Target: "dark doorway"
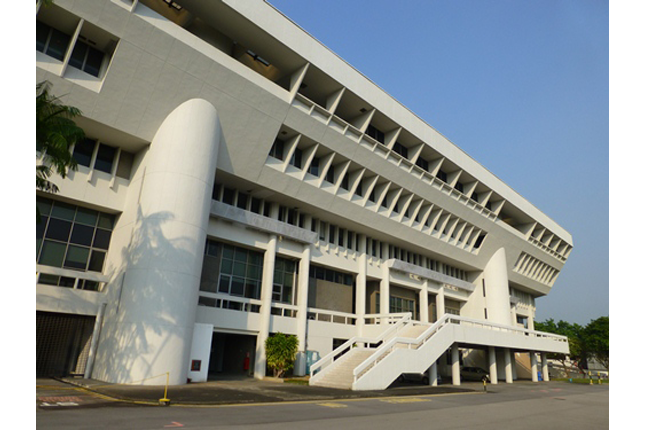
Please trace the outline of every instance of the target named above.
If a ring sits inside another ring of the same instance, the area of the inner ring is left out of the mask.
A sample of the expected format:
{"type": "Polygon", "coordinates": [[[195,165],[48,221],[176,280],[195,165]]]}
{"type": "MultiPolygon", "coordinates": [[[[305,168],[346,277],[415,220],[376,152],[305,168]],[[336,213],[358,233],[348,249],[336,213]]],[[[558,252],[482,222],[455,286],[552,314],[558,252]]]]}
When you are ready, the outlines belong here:
{"type": "Polygon", "coordinates": [[[252,374],[255,358],[256,336],[214,332],[212,338],[208,380],[215,380],[225,376],[235,375],[240,376],[252,374]]]}
{"type": "Polygon", "coordinates": [[[84,374],[94,326],[95,317],[47,312],[37,312],[36,337],[36,362],[37,368],[36,373],[37,377],[80,375],[84,374]]]}

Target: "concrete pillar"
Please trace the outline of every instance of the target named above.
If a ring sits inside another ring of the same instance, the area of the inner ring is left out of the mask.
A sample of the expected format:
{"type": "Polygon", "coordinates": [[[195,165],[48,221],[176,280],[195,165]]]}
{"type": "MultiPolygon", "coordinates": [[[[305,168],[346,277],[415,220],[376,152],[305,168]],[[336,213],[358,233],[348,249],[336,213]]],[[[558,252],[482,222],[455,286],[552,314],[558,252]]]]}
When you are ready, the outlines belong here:
{"type": "Polygon", "coordinates": [[[518,379],[517,375],[517,371],[516,354],[512,352],[511,353],[511,365],[513,381],[518,379]]]}
{"type": "Polygon", "coordinates": [[[429,323],[428,296],[428,280],[424,280],[421,290],[419,292],[419,304],[420,312],[419,319],[420,317],[420,322],[425,323],[429,323]]]}
{"type": "MultiPolygon", "coordinates": [[[[356,285],[356,307],[355,311],[357,319],[356,323],[358,335],[362,336],[365,323],[366,294],[367,262],[367,250],[366,245],[367,239],[365,235],[360,235],[357,240],[359,241],[359,252],[356,285]]],[[[389,307],[385,311],[385,312],[389,311],[389,307]]],[[[381,313],[385,310],[381,309],[381,313]]]]}
{"type": "Polygon", "coordinates": [[[429,371],[429,384],[432,386],[438,386],[438,382],[437,363],[435,362],[430,366],[429,371]]]}
{"type": "Polygon", "coordinates": [[[534,382],[538,382],[538,370],[537,353],[531,351],[529,354],[530,355],[531,371],[532,381],[534,382]]]}
{"type": "Polygon", "coordinates": [[[488,319],[492,322],[507,325],[514,325],[511,320],[511,311],[506,253],[504,248],[500,248],[491,258],[484,269],[484,277],[486,284],[486,301],[488,312],[488,319]]]}
{"type": "Polygon", "coordinates": [[[310,258],[311,252],[310,245],[304,245],[302,254],[299,265],[297,303],[298,308],[297,313],[297,328],[296,333],[299,341],[298,352],[294,366],[294,374],[297,376],[304,376],[306,372],[307,329],[308,287],[309,280],[310,258]]]}
{"type": "Polygon", "coordinates": [[[460,385],[460,372],[459,353],[459,349],[458,344],[454,344],[451,348],[451,361],[452,381],[453,385],[460,385]]]}
{"type": "Polygon", "coordinates": [[[136,158],[141,160],[134,173],[117,227],[113,233],[106,267],[112,267],[113,281],[108,288],[108,303],[92,377],[114,383],[139,383],[149,385],[164,384],[168,373],[170,385],[185,384],[187,380],[203,259],[221,133],[217,110],[208,102],[201,99],[191,99],[181,104],[163,120],[146,153],[136,158]]]}
{"type": "Polygon", "coordinates": [[[541,353],[541,361],[542,373],[543,381],[547,382],[550,380],[549,376],[548,363],[547,354],[545,353],[541,353]]]}
{"type": "Polygon", "coordinates": [[[261,379],[266,376],[266,355],[265,342],[269,335],[270,328],[271,310],[273,286],[273,279],[275,267],[275,262],[277,242],[277,236],[271,233],[264,255],[261,294],[261,302],[259,320],[260,320],[259,329],[256,342],[256,349],[254,371],[254,378],[261,379]]]}
{"type": "Polygon", "coordinates": [[[513,383],[513,375],[511,353],[510,349],[506,348],[504,350],[504,355],[505,375],[506,383],[513,383]]]}
{"type": "Polygon", "coordinates": [[[437,320],[441,318],[445,313],[445,303],[444,290],[444,286],[441,286],[438,291],[436,298],[437,320]]]}
{"type": "MultiPolygon", "coordinates": [[[[380,301],[379,305],[381,314],[385,314],[389,313],[390,309],[390,272],[389,268],[386,263],[389,258],[389,247],[385,246],[383,250],[384,252],[382,268],[382,278],[380,282],[380,301]]],[[[381,324],[389,324],[389,318],[381,318],[381,324]]]]}
{"type": "Polygon", "coordinates": [[[498,384],[497,370],[496,349],[492,346],[488,346],[488,358],[489,368],[490,384],[498,384]]]}
{"type": "Polygon", "coordinates": [[[530,309],[528,315],[527,328],[530,330],[534,330],[534,318],[533,313],[530,309]]]}

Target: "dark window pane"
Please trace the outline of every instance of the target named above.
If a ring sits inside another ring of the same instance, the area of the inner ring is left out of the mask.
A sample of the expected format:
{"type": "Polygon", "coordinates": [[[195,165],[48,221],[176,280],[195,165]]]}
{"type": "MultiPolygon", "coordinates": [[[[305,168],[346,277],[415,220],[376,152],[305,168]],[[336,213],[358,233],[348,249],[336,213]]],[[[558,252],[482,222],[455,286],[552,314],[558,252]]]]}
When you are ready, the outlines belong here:
{"type": "Polygon", "coordinates": [[[70,241],[72,243],[88,246],[92,245],[92,240],[94,233],[94,229],[95,228],[79,224],[74,224],[70,241]]]}
{"type": "Polygon", "coordinates": [[[98,212],[93,210],[78,207],[75,219],[75,223],[80,223],[89,226],[95,226],[97,222],[98,216],[98,212]]]}
{"type": "Polygon", "coordinates": [[[59,31],[53,28],[46,54],[56,59],[61,61],[63,60],[69,43],[70,37],[66,34],[59,31]]]}
{"type": "Polygon", "coordinates": [[[79,288],[86,290],[95,291],[99,291],[100,287],[100,283],[96,281],[88,280],[84,280],[79,283],[79,288]]]}
{"type": "Polygon", "coordinates": [[[116,149],[108,145],[100,144],[95,163],[94,168],[97,170],[102,171],[107,173],[111,173],[115,155],[116,149]]]}
{"type": "Polygon", "coordinates": [[[40,213],[43,217],[49,216],[52,206],[52,201],[48,199],[40,198],[37,197],[37,207],[40,213]]]}
{"type": "Polygon", "coordinates": [[[88,269],[89,271],[102,272],[105,258],[105,252],[101,251],[93,250],[90,259],[88,269]]]}
{"type": "Polygon", "coordinates": [[[94,240],[92,246],[98,248],[107,250],[110,242],[111,232],[106,230],[100,229],[96,229],[94,240]]]}
{"type": "Polygon", "coordinates": [[[235,276],[232,280],[230,293],[231,295],[242,296],[244,295],[244,282],[243,278],[240,278],[235,276]]]}
{"type": "Polygon", "coordinates": [[[84,69],[83,70],[89,74],[98,77],[103,60],[104,56],[104,53],[96,49],[90,47],[84,69]]]}
{"type": "Polygon", "coordinates": [[[221,275],[220,278],[218,291],[221,293],[228,293],[229,291],[229,287],[230,277],[225,275],[221,275]]]}
{"type": "Polygon", "coordinates": [[[49,221],[45,237],[51,239],[59,240],[66,242],[68,241],[71,228],[72,224],[71,222],[53,218],[49,221]]]}
{"type": "Polygon", "coordinates": [[[78,69],[82,69],[89,46],[81,41],[77,41],[76,45],[73,51],[69,61],[69,65],[73,67],[78,69]]]}
{"type": "Polygon", "coordinates": [[[75,283],[75,278],[65,277],[61,277],[58,285],[61,287],[73,288],[75,283]]]}
{"type": "Polygon", "coordinates": [[[223,192],[223,196],[222,200],[224,204],[233,205],[234,197],[235,193],[234,189],[224,188],[223,192]]]}
{"type": "Polygon", "coordinates": [[[45,274],[41,274],[38,279],[38,283],[42,284],[51,285],[58,285],[60,277],[55,275],[45,274]]]}
{"type": "Polygon", "coordinates": [[[73,156],[77,163],[83,166],[90,167],[92,156],[96,142],[96,141],[89,139],[84,139],[83,142],[77,143],[74,148],[73,156]]]}
{"type": "Polygon", "coordinates": [[[84,248],[76,246],[70,245],[68,249],[67,254],[65,260],[64,267],[76,269],[84,269],[86,268],[89,256],[89,248],[84,248]]]}
{"type": "Polygon", "coordinates": [[[98,226],[99,227],[110,230],[113,230],[114,227],[115,217],[116,216],[104,213],[100,213],[99,219],[98,226]]]}
{"type": "Polygon", "coordinates": [[[36,41],[37,51],[44,52],[45,47],[46,43],[51,27],[37,20],[36,29],[36,41]]]}
{"type": "Polygon", "coordinates": [[[63,203],[56,202],[52,209],[51,216],[52,217],[65,220],[73,221],[75,214],[76,210],[75,206],[63,203]]]}
{"type": "Polygon", "coordinates": [[[63,262],[67,245],[65,244],[44,240],[43,246],[38,263],[40,264],[57,267],[61,267],[63,262]]]}

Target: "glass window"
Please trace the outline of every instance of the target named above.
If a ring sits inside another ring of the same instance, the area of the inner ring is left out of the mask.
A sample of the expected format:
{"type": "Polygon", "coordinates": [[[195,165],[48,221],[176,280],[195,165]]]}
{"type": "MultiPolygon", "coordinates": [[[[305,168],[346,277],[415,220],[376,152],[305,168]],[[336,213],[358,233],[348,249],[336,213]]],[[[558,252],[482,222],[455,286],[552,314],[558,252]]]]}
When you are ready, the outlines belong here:
{"type": "Polygon", "coordinates": [[[47,238],[61,241],[66,242],[68,241],[72,225],[72,223],[68,221],[51,218],[49,222],[47,228],[45,236],[47,238]]]}
{"type": "Polygon", "coordinates": [[[40,264],[56,267],[62,267],[63,261],[64,255],[65,257],[66,244],[62,243],[45,240],[43,243],[42,248],[38,262],[40,264]]]}
{"type": "Polygon", "coordinates": [[[91,139],[84,139],[83,141],[76,144],[74,148],[73,156],[79,166],[80,165],[87,167],[90,167],[93,153],[96,141],[91,139]]]}
{"type": "Polygon", "coordinates": [[[64,267],[68,268],[84,270],[87,266],[87,264],[89,257],[89,248],[80,247],[78,246],[70,245],[68,248],[67,253],[64,264],[64,267]]]}
{"type": "Polygon", "coordinates": [[[44,23],[37,21],[37,50],[60,61],[63,61],[68,46],[70,41],[70,36],[60,31],[55,29],[44,23]]]}
{"type": "Polygon", "coordinates": [[[90,259],[88,269],[90,271],[100,272],[103,270],[103,266],[105,258],[105,252],[101,251],[93,250],[90,259]]]}
{"type": "MultiPolygon", "coordinates": [[[[88,246],[91,246],[94,233],[94,228],[89,226],[79,224],[75,224],[73,228],[71,237],[70,242],[76,244],[88,246]]],[[[56,221],[55,219],[51,221],[56,221]]]]}
{"type": "Polygon", "coordinates": [[[101,171],[111,174],[113,165],[116,152],[116,148],[104,144],[100,144],[98,149],[97,156],[94,166],[95,169],[101,171]]]}
{"type": "Polygon", "coordinates": [[[92,47],[80,40],[78,40],[71,55],[69,63],[70,66],[84,71],[89,74],[98,77],[104,56],[104,53],[92,47]]]}

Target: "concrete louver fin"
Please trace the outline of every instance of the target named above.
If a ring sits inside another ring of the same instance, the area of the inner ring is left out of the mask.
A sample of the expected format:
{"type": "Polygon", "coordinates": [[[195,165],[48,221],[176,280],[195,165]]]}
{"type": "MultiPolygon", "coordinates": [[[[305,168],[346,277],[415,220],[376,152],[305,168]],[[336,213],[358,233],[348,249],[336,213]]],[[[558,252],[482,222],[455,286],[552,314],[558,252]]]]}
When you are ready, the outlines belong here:
{"type": "Polygon", "coordinates": [[[385,133],[384,143],[385,145],[388,149],[392,149],[398,138],[402,130],[402,127],[399,127],[385,133]]]}
{"type": "Polygon", "coordinates": [[[413,200],[411,195],[410,203],[408,205],[407,209],[409,213],[409,219],[407,223],[411,227],[416,221],[422,207],[423,202],[421,199],[413,200]]]}
{"type": "Polygon", "coordinates": [[[364,176],[362,188],[363,196],[361,197],[362,201],[360,203],[362,207],[366,206],[369,200],[369,198],[380,176],[374,176],[366,179],[364,176]]]}
{"type": "Polygon", "coordinates": [[[284,147],[284,152],[285,156],[283,162],[281,166],[281,170],[283,173],[286,171],[290,161],[301,139],[302,135],[298,134],[291,138],[286,141],[284,147]]]}
{"type": "Polygon", "coordinates": [[[455,239],[455,242],[459,242],[462,235],[467,225],[466,221],[462,221],[458,223],[456,227],[451,234],[451,237],[455,239]]]}
{"type": "Polygon", "coordinates": [[[302,154],[303,160],[302,171],[300,179],[303,180],[308,171],[312,161],[320,144],[316,143],[303,151],[303,156],[302,154]]]}
{"type": "Polygon", "coordinates": [[[427,220],[426,224],[430,232],[434,231],[437,224],[440,218],[443,213],[443,209],[439,208],[437,210],[433,211],[427,219],[427,220]]]}
{"type": "Polygon", "coordinates": [[[333,162],[335,155],[334,151],[325,156],[321,158],[320,165],[320,176],[317,182],[316,181],[316,185],[319,189],[321,187],[333,162]]]}
{"type": "Polygon", "coordinates": [[[486,205],[490,199],[493,193],[492,190],[488,190],[480,195],[480,201],[479,203],[484,206],[486,206],[486,205]]]}
{"type": "Polygon", "coordinates": [[[426,144],[422,142],[423,143],[417,144],[419,145],[414,146],[408,150],[409,159],[412,164],[416,164],[416,163],[422,152],[422,151],[426,144]]]}
{"type": "Polygon", "coordinates": [[[473,181],[471,182],[470,182],[464,186],[464,193],[468,198],[472,198],[472,196],[475,191],[475,190],[479,183],[479,181],[473,181]]]}
{"type": "Polygon", "coordinates": [[[346,161],[344,162],[339,164],[338,167],[338,172],[335,172],[336,176],[335,180],[334,195],[338,194],[338,192],[341,186],[342,182],[344,178],[348,173],[349,168],[351,163],[350,161],[346,161]]]}
{"type": "Polygon", "coordinates": [[[333,115],[339,105],[346,88],[342,86],[342,88],[335,92],[329,95],[326,100],[326,109],[333,115]]]}
{"type": "Polygon", "coordinates": [[[375,109],[371,109],[358,116],[351,121],[348,122],[362,133],[365,133],[376,111],[375,109]]]}
{"type": "Polygon", "coordinates": [[[362,199],[362,196],[356,196],[356,192],[362,180],[363,176],[367,169],[363,168],[353,172],[349,172],[349,189],[351,198],[357,200],[362,199]]]}
{"type": "Polygon", "coordinates": [[[385,211],[386,216],[390,217],[392,214],[401,195],[403,190],[402,188],[398,188],[397,190],[392,190],[388,191],[388,204],[386,212],[385,211]]]}
{"type": "Polygon", "coordinates": [[[461,170],[457,170],[447,175],[447,183],[450,187],[455,188],[456,185],[459,180],[461,175],[463,171],[461,170]]]}
{"type": "Polygon", "coordinates": [[[292,103],[295,97],[298,92],[306,74],[309,67],[309,63],[307,63],[291,75],[290,80],[290,97],[289,102],[292,103]]]}
{"type": "Polygon", "coordinates": [[[460,238],[461,242],[459,245],[460,248],[465,248],[469,242],[470,239],[475,228],[473,225],[470,225],[464,232],[462,236],[464,237],[460,238]]]}
{"type": "Polygon", "coordinates": [[[451,217],[451,214],[446,212],[439,219],[435,229],[438,233],[440,237],[443,233],[451,217]]]}
{"type": "Polygon", "coordinates": [[[476,242],[478,238],[481,234],[483,230],[481,229],[477,229],[471,236],[469,240],[469,242],[465,248],[467,251],[472,252],[473,249],[476,242]]]}
{"type": "Polygon", "coordinates": [[[448,241],[452,236],[452,235],[460,220],[456,217],[451,217],[450,221],[446,224],[445,230],[444,233],[446,237],[448,241]]]}
{"type": "Polygon", "coordinates": [[[375,193],[376,197],[375,201],[375,205],[377,212],[381,209],[384,199],[387,199],[387,194],[389,189],[391,185],[391,182],[384,182],[377,185],[375,189],[375,193]]]}
{"type": "Polygon", "coordinates": [[[433,210],[434,206],[434,204],[425,204],[427,205],[422,205],[420,209],[419,208],[418,221],[419,219],[417,228],[421,229],[419,230],[424,230],[427,226],[428,220],[430,215],[433,210]]]}
{"type": "Polygon", "coordinates": [[[399,199],[399,216],[397,217],[397,221],[402,222],[406,216],[406,214],[411,215],[408,211],[408,209],[412,201],[413,196],[412,194],[408,194],[404,196],[402,194],[400,198],[399,199]]]}

